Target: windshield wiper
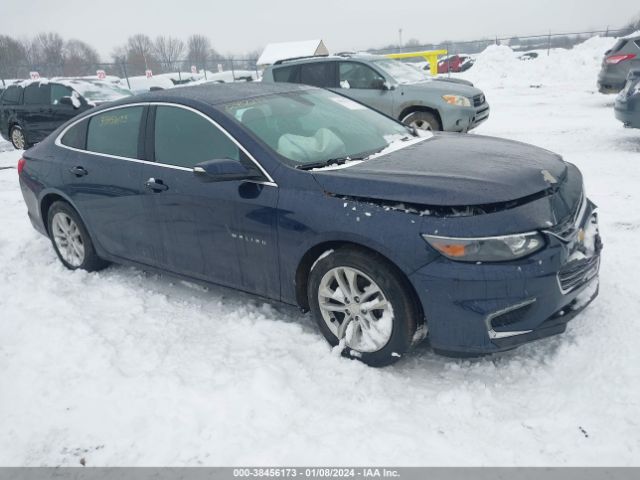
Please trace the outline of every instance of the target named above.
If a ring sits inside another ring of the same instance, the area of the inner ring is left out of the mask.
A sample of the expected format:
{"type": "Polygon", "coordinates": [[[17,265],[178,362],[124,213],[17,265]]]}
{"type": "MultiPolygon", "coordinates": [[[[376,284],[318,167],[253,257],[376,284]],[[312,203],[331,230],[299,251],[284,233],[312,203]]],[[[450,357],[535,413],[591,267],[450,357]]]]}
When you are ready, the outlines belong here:
{"type": "Polygon", "coordinates": [[[304,164],[296,165],[296,169],[304,170],[308,170],[316,168],[321,168],[333,165],[340,165],[345,163],[350,160],[354,160],[358,158],[346,157],[339,158],[334,158],[320,161],[312,162],[304,164]]]}
{"type": "Polygon", "coordinates": [[[367,152],[360,154],[352,156],[332,158],[327,160],[320,161],[314,162],[298,165],[294,168],[304,170],[308,170],[316,168],[321,168],[334,165],[341,165],[349,161],[359,161],[364,160],[374,153],[381,150],[376,150],[372,152],[367,152]]]}
{"type": "MultiPolygon", "coordinates": [[[[333,158],[326,160],[297,165],[296,165],[295,169],[308,170],[335,165],[341,165],[349,161],[360,161],[365,160],[369,157],[385,149],[388,145],[384,147],[375,149],[351,156],[333,158]]],[[[409,136],[401,139],[403,141],[409,140],[409,136]]]]}

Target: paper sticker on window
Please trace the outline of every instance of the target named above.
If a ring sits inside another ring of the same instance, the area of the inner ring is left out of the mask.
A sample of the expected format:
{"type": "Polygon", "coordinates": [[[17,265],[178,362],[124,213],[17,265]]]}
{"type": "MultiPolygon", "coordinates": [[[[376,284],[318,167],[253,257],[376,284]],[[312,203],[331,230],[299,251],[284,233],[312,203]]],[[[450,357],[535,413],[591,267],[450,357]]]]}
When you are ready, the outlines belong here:
{"type": "Polygon", "coordinates": [[[349,99],[344,97],[336,96],[338,97],[331,97],[332,100],[337,103],[351,110],[365,110],[367,107],[349,99]]]}

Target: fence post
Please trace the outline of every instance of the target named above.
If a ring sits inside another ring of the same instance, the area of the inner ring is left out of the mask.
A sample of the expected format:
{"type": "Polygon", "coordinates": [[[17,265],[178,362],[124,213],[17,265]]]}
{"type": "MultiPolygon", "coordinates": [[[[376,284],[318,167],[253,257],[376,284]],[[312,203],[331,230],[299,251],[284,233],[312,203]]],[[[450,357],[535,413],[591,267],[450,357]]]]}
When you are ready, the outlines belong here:
{"type": "Polygon", "coordinates": [[[234,59],[232,58],[230,58],[231,67],[232,75],[232,81],[235,82],[235,74],[234,63],[234,59]]]}
{"type": "Polygon", "coordinates": [[[126,64],[125,62],[122,62],[122,66],[123,72],[125,76],[129,90],[131,89],[131,88],[127,71],[126,64]]]}

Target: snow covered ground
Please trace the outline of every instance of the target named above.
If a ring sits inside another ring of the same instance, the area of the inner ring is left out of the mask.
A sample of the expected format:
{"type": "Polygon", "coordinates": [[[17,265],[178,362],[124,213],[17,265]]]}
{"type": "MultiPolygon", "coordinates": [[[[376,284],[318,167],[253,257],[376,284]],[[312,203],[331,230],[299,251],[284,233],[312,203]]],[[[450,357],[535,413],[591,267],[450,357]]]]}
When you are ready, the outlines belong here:
{"type": "MultiPolygon", "coordinates": [[[[453,360],[436,356],[424,345],[393,367],[377,370],[333,354],[309,318],[292,309],[220,288],[207,289],[118,265],[96,274],[67,271],[61,266],[48,242],[30,227],[13,168],[0,170],[0,465],[78,465],[82,457],[88,465],[368,464],[423,465],[640,465],[640,297],[637,284],[640,261],[640,130],[626,130],[613,118],[613,97],[598,94],[594,85],[602,54],[613,40],[594,39],[571,51],[553,51],[551,56],[521,63],[508,48],[495,47],[480,55],[475,66],[464,75],[485,90],[492,107],[491,118],[476,132],[529,142],[558,152],[583,170],[588,194],[599,206],[604,247],[600,298],[569,325],[567,333],[497,356],[475,360],[453,360]]],[[[0,167],[15,165],[20,152],[0,152],[0,167]]]]}

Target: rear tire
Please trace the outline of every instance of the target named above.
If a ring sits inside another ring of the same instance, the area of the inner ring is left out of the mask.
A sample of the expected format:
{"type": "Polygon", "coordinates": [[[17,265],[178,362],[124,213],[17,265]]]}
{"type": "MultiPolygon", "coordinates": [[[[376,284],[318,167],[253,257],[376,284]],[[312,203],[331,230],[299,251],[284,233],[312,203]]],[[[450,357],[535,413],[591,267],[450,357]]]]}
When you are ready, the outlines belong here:
{"type": "Polygon", "coordinates": [[[52,242],[54,250],[65,267],[71,270],[82,269],[90,272],[104,269],[109,263],[97,256],[87,229],[77,213],[66,201],[55,201],[48,210],[47,221],[49,236],[52,242]]]}
{"type": "Polygon", "coordinates": [[[24,150],[28,148],[25,135],[23,130],[19,125],[14,125],[10,130],[10,138],[11,142],[15,149],[20,150],[24,150]]]}
{"type": "Polygon", "coordinates": [[[356,358],[370,366],[381,367],[395,363],[410,349],[420,315],[420,308],[415,300],[408,282],[399,270],[378,254],[354,247],[343,247],[315,262],[309,276],[308,301],[314,318],[325,338],[333,346],[344,344],[342,352],[345,357],[356,358]]]}
{"type": "Polygon", "coordinates": [[[437,117],[433,114],[429,112],[421,111],[418,111],[411,113],[402,119],[402,121],[405,125],[413,127],[417,129],[431,131],[441,131],[442,127],[437,117]]]}

